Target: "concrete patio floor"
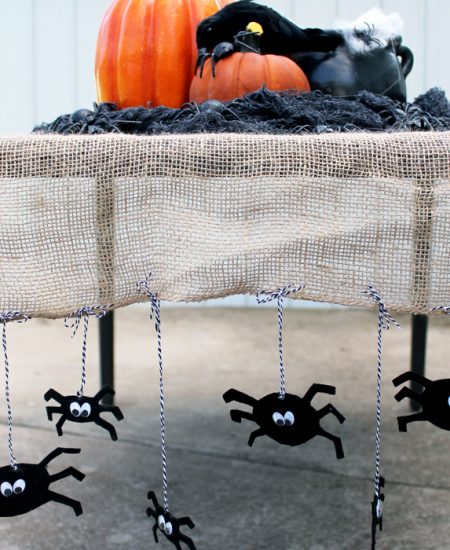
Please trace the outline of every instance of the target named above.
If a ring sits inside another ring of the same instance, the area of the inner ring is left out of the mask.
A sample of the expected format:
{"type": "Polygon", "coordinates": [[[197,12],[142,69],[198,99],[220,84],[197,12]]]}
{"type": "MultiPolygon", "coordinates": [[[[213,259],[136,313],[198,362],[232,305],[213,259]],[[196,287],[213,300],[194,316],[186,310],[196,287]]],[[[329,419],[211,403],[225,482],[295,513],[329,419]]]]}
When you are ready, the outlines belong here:
{"type": "MultiPolygon", "coordinates": [[[[278,389],[276,313],[275,309],[163,308],[162,323],[165,371],[170,510],[177,516],[191,516],[196,525],[195,530],[184,529],[200,550],[337,550],[370,548],[370,503],[373,497],[377,313],[358,310],[286,310],[284,337],[287,392],[303,395],[313,382],[336,385],[337,396],[316,395],[313,404],[317,408],[331,402],[347,417],[343,426],[330,414],[321,421],[324,428],[342,438],[346,458],[337,461],[331,441],[318,437],[299,447],[284,447],[266,438],[258,438],[251,449],[246,443],[255,425],[244,420],[241,425],[231,422],[222,395],[231,386],[259,398],[278,389]]],[[[73,340],[61,321],[33,320],[23,325],[7,325],[14,421],[14,449],[19,462],[38,462],[57,446],[82,448],[81,455],[60,456],[48,466],[51,474],[73,465],[87,475],[81,484],[72,477],[56,482],[51,489],[81,501],[85,513],[77,519],[70,508],[53,502],[25,515],[0,520],[0,548],[6,550],[81,549],[135,550],[175,548],[162,537],[158,546],[153,542],[152,521],[145,516],[147,491],[153,489],[161,497],[158,384],[155,333],[146,308],[133,307],[116,312],[116,400],[126,418],[120,423],[107,414],[118,430],[119,440],[114,443],[100,426],[65,423],[63,437],[58,437],[53,424],[47,420],[43,395],[51,386],[62,393],[75,393],[80,383],[81,330],[73,340]]],[[[383,532],[378,535],[377,549],[450,549],[450,434],[427,423],[411,423],[407,433],[399,433],[395,416],[409,412],[408,399],[398,405],[391,379],[410,367],[410,317],[398,316],[403,328],[384,332],[382,470],[387,480],[383,532]]],[[[450,318],[432,319],[428,347],[427,375],[432,379],[449,377],[450,318]]],[[[97,323],[92,320],[89,335],[87,396],[98,391],[97,323]]],[[[1,399],[1,462],[8,464],[6,406],[1,399]]]]}

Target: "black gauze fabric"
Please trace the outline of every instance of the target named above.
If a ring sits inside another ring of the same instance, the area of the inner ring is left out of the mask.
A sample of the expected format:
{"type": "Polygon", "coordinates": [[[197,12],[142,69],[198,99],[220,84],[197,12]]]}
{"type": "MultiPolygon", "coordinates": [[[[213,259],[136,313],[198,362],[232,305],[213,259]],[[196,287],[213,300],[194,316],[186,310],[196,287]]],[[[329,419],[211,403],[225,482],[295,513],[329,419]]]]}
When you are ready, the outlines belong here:
{"type": "Polygon", "coordinates": [[[205,133],[256,133],[289,134],[361,131],[383,131],[450,130],[450,103],[442,89],[433,88],[410,103],[404,104],[383,96],[363,91],[354,96],[345,98],[326,95],[319,91],[307,92],[274,92],[263,88],[240,98],[223,103],[212,99],[201,104],[187,103],[178,110],[161,106],[153,108],[136,107],[118,110],[114,104],[104,103],[94,106],[94,110],[80,109],[71,114],[62,115],[52,122],[36,126],[33,131],[37,133],[82,134],[121,133],[140,135],[205,133]]]}

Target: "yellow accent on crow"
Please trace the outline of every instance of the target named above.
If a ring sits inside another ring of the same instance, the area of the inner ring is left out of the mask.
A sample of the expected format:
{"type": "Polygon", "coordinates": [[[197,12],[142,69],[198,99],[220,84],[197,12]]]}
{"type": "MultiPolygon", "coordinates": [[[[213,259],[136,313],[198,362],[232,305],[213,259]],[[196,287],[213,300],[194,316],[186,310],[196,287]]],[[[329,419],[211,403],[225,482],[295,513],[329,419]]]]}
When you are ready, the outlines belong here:
{"type": "Polygon", "coordinates": [[[246,27],[246,29],[245,30],[249,32],[254,33],[258,36],[260,36],[264,33],[263,28],[260,23],[254,22],[250,22],[246,27]]]}

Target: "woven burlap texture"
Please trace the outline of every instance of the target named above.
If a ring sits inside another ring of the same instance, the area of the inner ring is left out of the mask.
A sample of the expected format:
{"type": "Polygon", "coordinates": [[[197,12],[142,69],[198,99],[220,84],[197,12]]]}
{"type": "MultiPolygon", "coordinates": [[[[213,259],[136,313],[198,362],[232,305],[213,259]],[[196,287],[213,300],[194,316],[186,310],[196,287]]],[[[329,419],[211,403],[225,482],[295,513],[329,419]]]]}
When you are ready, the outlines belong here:
{"type": "Polygon", "coordinates": [[[391,310],[429,313],[433,307],[450,304],[450,132],[418,132],[414,133],[360,133],[292,136],[220,134],[141,136],[111,135],[89,136],[36,135],[0,138],[0,311],[17,310],[31,316],[59,318],[87,304],[122,306],[147,299],[136,289],[136,282],[151,273],[151,286],[162,300],[193,301],[275,289],[289,284],[306,285],[299,298],[371,307],[375,304],[362,292],[373,283],[391,310]]]}

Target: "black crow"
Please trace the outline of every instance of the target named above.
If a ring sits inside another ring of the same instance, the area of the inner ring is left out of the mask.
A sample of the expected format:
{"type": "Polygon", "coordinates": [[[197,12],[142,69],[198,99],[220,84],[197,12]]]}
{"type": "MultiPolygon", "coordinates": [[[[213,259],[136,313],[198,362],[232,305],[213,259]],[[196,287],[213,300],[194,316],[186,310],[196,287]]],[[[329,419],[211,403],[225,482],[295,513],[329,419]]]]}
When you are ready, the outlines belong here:
{"type": "Polygon", "coordinates": [[[263,28],[265,33],[261,36],[260,47],[262,54],[270,54],[285,55],[301,51],[327,52],[334,50],[345,41],[342,34],[336,31],[326,31],[319,29],[302,29],[289,20],[270,8],[256,3],[251,0],[240,0],[226,6],[216,13],[202,21],[197,28],[197,46],[199,50],[211,51],[216,45],[222,42],[233,43],[234,38],[240,31],[244,31],[249,22],[258,22],[263,28]]]}

